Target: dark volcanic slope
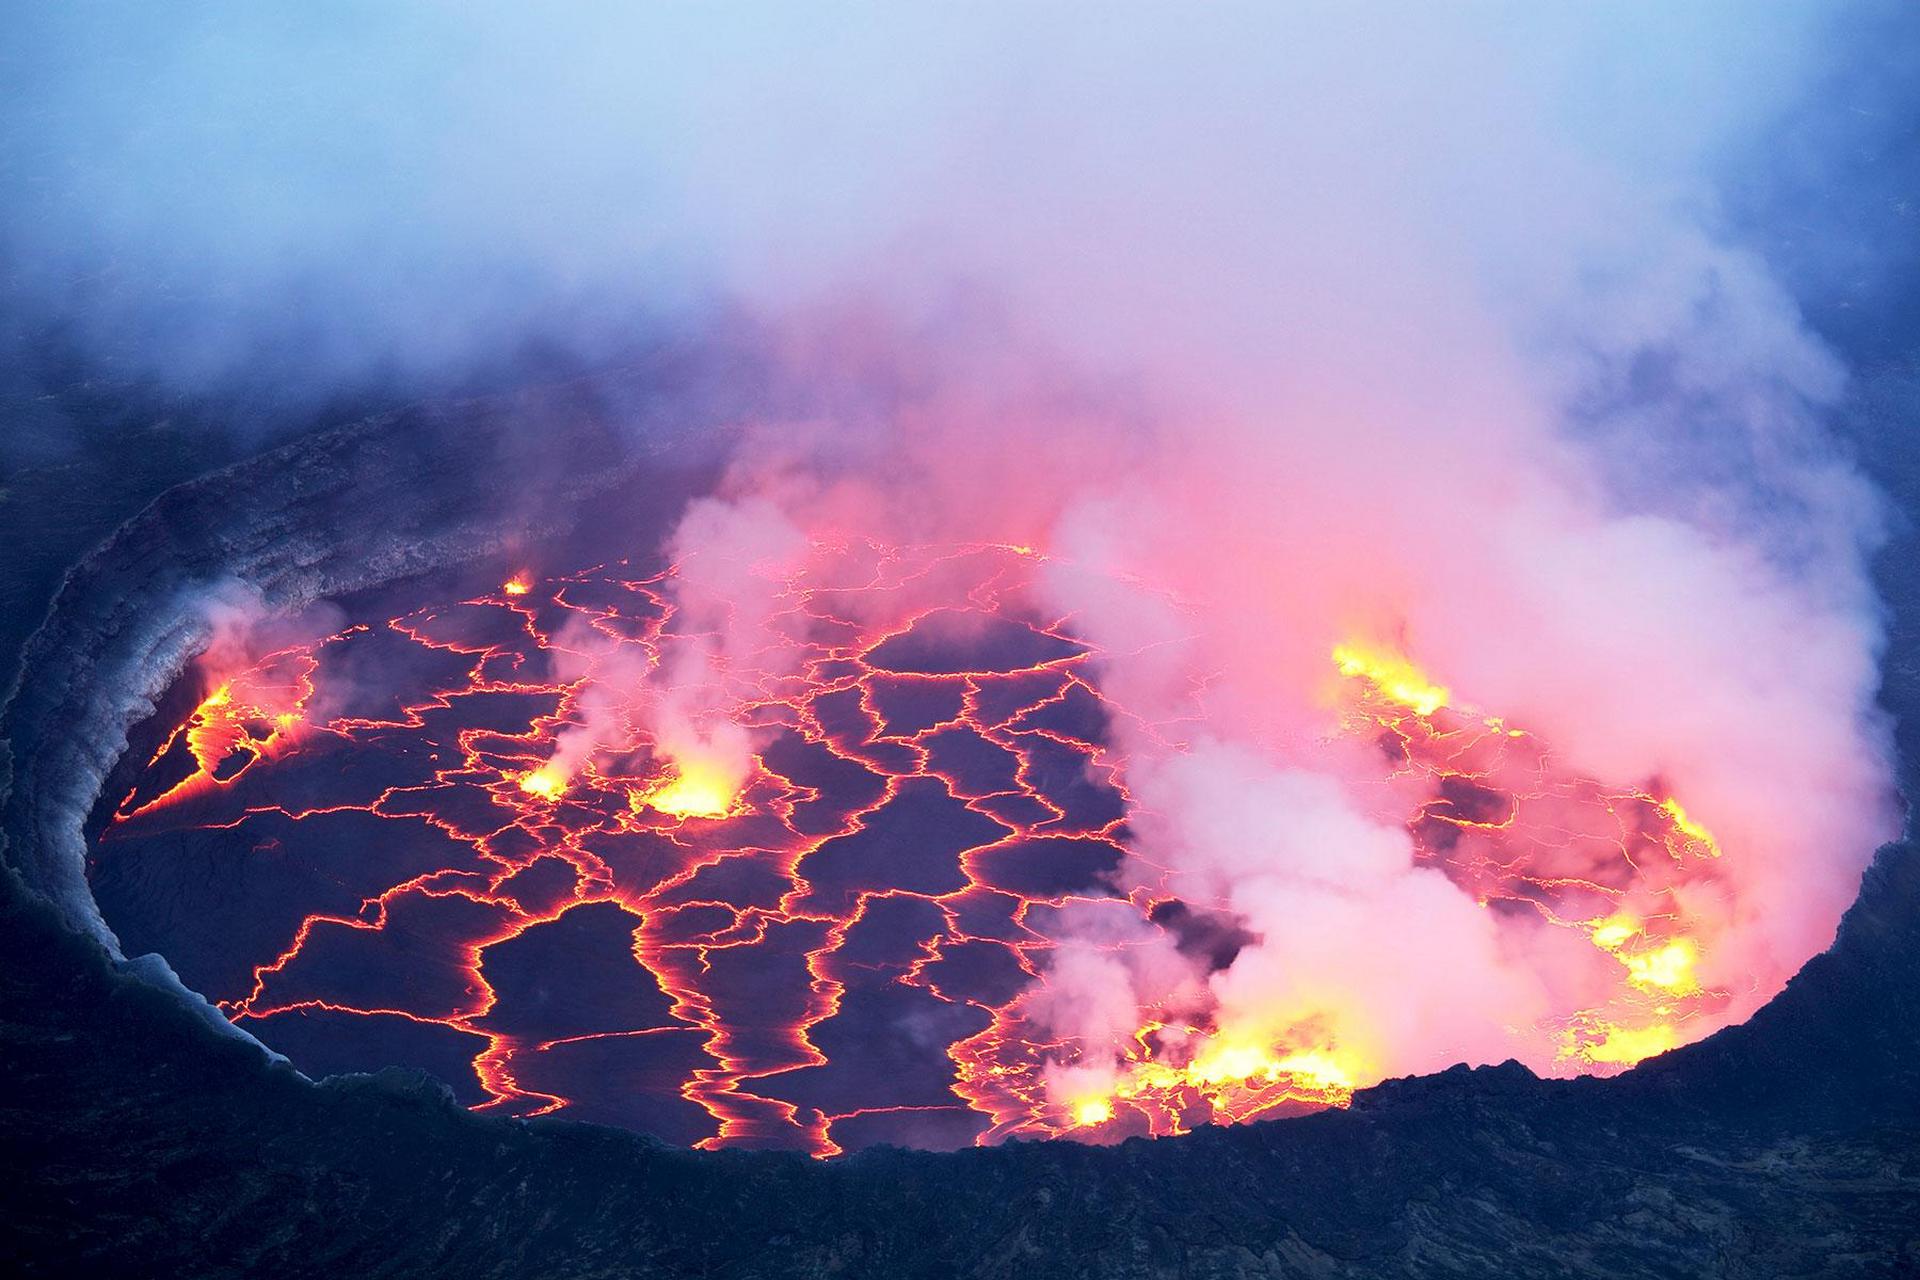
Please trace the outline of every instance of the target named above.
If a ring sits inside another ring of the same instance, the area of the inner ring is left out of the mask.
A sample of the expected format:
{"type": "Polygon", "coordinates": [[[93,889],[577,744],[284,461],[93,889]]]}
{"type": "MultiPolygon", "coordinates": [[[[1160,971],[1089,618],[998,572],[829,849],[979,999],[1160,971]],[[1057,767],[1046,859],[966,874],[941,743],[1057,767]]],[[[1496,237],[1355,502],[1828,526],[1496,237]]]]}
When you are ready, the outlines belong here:
{"type": "Polygon", "coordinates": [[[243,1044],[216,1037],[171,997],[108,971],[103,954],[15,895],[0,923],[0,988],[9,1237],[0,1260],[17,1274],[342,1276],[859,1275],[881,1276],[1904,1275],[1920,1261],[1920,853],[1900,845],[1884,851],[1837,944],[1749,1025],[1613,1082],[1540,1082],[1516,1065],[1388,1084],[1361,1096],[1353,1110],[1109,1148],[1024,1144],[947,1156],[879,1150],[823,1166],[789,1155],[695,1155],[590,1126],[484,1120],[458,1110],[426,1081],[396,1073],[309,1086],[243,1044]]]}

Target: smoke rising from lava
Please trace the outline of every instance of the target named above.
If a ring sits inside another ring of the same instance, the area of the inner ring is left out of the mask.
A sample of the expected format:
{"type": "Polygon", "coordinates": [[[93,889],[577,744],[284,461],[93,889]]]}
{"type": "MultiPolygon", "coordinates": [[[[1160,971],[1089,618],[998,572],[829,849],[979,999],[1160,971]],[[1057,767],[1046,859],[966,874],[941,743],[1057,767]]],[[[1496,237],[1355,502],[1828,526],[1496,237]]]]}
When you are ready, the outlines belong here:
{"type": "MultiPolygon", "coordinates": [[[[1333,734],[1344,687],[1329,655],[1342,644],[1410,664],[1474,712],[1546,743],[1556,769],[1675,804],[1713,840],[1714,876],[1683,877],[1659,903],[1620,902],[1637,929],[1656,910],[1684,917],[1686,981],[1727,995],[1685,1038],[1747,1015],[1828,939],[1874,846],[1894,832],[1885,732],[1873,708],[1880,631],[1863,560],[1878,534],[1878,499],[1821,432],[1845,374],[1800,323],[1790,296],[1720,219],[1708,173],[1750,149],[1807,74],[1814,10],[1257,12],[1048,11],[695,20],[664,11],[616,20],[624,40],[575,18],[489,16],[425,77],[417,55],[371,60],[360,75],[405,106],[361,143],[297,111],[263,134],[225,132],[228,111],[281,94],[220,72],[227,97],[188,90],[242,44],[285,40],[273,17],[178,36],[155,73],[178,158],[100,124],[128,179],[180,158],[136,223],[124,192],[56,191],[9,239],[44,258],[49,290],[77,251],[33,236],[78,207],[99,241],[162,267],[204,263],[258,308],[274,286],[311,301],[327,378],[394,363],[427,368],[535,333],[528,310],[586,349],[728,303],[763,325],[776,392],[741,428],[721,495],[691,508],[670,550],[687,634],[654,671],[607,669],[552,766],[564,777],[639,736],[736,793],[754,764],[729,671],[780,672],[773,589],[812,542],[1031,545],[1050,563],[1031,605],[1095,645],[1132,808],[1130,856],[1105,890],[1218,915],[1249,937],[1230,958],[1189,955],[1164,930],[1066,909],[1030,1018],[1080,1048],[1051,1065],[1060,1100],[1124,1094],[1127,1047],[1162,1022],[1164,1053],[1204,1073],[1241,1052],[1352,1082],[1516,1055],[1542,1071],[1572,1069],[1553,1020],[1590,1006],[1596,974],[1618,971],[1599,916],[1559,930],[1423,862],[1403,815],[1423,782],[1394,774],[1371,737],[1333,734]],[[285,172],[302,192],[362,159],[377,146],[376,210],[261,196],[255,184],[285,172]]],[[[252,348],[200,325],[149,351],[183,377],[227,378],[252,348]]],[[[432,9],[395,22],[410,46],[442,38],[432,9]]],[[[153,300],[134,296],[112,316],[157,329],[153,300]]]]}
{"type": "Polygon", "coordinates": [[[575,724],[559,734],[556,753],[527,780],[534,789],[561,790],[599,753],[620,758],[647,746],[666,772],[649,802],[665,810],[712,816],[724,813],[753,771],[757,736],[733,717],[742,703],[767,690],[737,683],[737,672],[752,671],[762,681],[791,675],[799,659],[794,639],[773,624],[783,580],[794,573],[807,547],[803,533],[764,499],[733,503],[700,498],[691,504],[667,550],[676,570],[666,590],[675,610],[675,633],[652,668],[636,658],[621,636],[601,633],[589,624],[571,625],[562,635],[555,662],[561,679],[582,689],[575,724]]]}
{"type": "MultiPolygon", "coordinates": [[[[1733,857],[1720,880],[1673,887],[1699,983],[1728,994],[1725,1010],[1686,1033],[1745,1016],[1828,938],[1875,844],[1893,834],[1884,733],[1874,710],[1876,626],[1862,559],[1878,528],[1875,495],[1823,442],[1818,418],[1842,377],[1757,259],[1716,235],[1690,174],[1742,120],[1732,99],[1667,123],[1644,150],[1624,136],[1580,137],[1555,79],[1443,39],[1425,48],[1419,19],[1397,33],[1307,30],[1276,66],[1227,62],[1198,105],[1125,47],[1088,36],[1062,77],[1020,100],[1035,109],[986,183],[934,217],[938,250],[990,282],[991,312],[929,313],[895,285],[861,309],[795,318],[790,367],[828,406],[881,397],[882,432],[784,427],[739,451],[732,492],[779,502],[810,535],[1030,542],[1062,562],[1041,602],[1103,650],[1102,690],[1133,717],[1115,727],[1137,811],[1122,893],[1172,896],[1237,919],[1256,939],[1222,969],[1169,973],[1131,947],[1062,951],[1037,1016],[1083,1045],[1123,1045],[1172,1009],[1200,1017],[1219,1041],[1277,1052],[1333,1047],[1362,1079],[1515,1055],[1551,1071],[1567,1056],[1540,1022],[1581,1007],[1594,957],[1533,917],[1491,913],[1472,888],[1417,862],[1399,818],[1377,801],[1381,762],[1322,742],[1336,645],[1400,654],[1542,741],[1577,774],[1674,798],[1733,857]],[[1347,74],[1373,58],[1393,65],[1394,87],[1347,74]],[[1188,737],[1128,732],[1128,726],[1198,721],[1188,737]]],[[[1095,1051],[1067,1070],[1081,1090],[1095,1051]]]]}

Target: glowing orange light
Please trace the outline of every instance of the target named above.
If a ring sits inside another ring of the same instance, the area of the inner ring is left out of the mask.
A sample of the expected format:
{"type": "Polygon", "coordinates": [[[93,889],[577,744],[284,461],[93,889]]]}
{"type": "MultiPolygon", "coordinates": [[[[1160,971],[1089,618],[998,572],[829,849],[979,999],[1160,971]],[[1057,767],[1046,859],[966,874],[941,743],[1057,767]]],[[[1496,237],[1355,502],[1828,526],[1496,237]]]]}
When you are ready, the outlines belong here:
{"type": "Polygon", "coordinates": [[[1631,916],[1623,914],[1588,922],[1592,930],[1591,938],[1595,945],[1610,952],[1616,951],[1629,940],[1640,933],[1640,923],[1631,916]]]}
{"type": "Polygon", "coordinates": [[[1432,682],[1426,675],[1403,656],[1389,651],[1371,651],[1351,643],[1334,646],[1332,657],[1341,675],[1366,680],[1385,698],[1413,710],[1417,715],[1426,716],[1449,704],[1450,690],[1432,682]]]}
{"type": "Polygon", "coordinates": [[[520,776],[517,783],[523,791],[549,800],[556,799],[565,792],[567,780],[556,770],[550,766],[543,766],[520,776]]]}
{"type": "Polygon", "coordinates": [[[182,742],[194,764],[193,772],[139,804],[130,795],[119,813],[127,817],[162,809],[185,797],[230,784],[259,761],[282,754],[293,747],[290,731],[300,722],[302,708],[312,692],[311,677],[315,664],[310,656],[290,651],[271,655],[259,665],[215,686],[183,724],[161,743],[153,758],[157,761],[182,742]]]}
{"type": "Polygon", "coordinates": [[[1113,1117],[1112,1103],[1104,1098],[1089,1098],[1074,1104],[1072,1111],[1075,1124],[1081,1127],[1090,1127],[1105,1123],[1113,1117]]]}
{"type": "Polygon", "coordinates": [[[1721,850],[1716,840],[1706,828],[1688,815],[1676,799],[1669,797],[1661,802],[1660,807],[1673,821],[1675,826],[1689,841],[1702,847],[1709,857],[1721,857],[1721,850]]]}
{"type": "Polygon", "coordinates": [[[629,793],[635,811],[645,807],[673,817],[723,818],[733,812],[737,796],[733,781],[717,767],[695,761],[682,764],[676,776],[650,791],[629,793]]]}
{"type": "Polygon", "coordinates": [[[1224,1045],[1212,1049],[1199,1058],[1184,1071],[1188,1079],[1196,1083],[1211,1084],[1277,1074],[1279,1067],[1277,1061],[1263,1048],[1247,1045],[1224,1045]]]}
{"type": "Polygon", "coordinates": [[[1182,1065],[1146,1057],[1122,1064],[1122,1075],[1106,1094],[1072,1101],[1067,1107],[1075,1127],[1095,1127],[1113,1118],[1115,1100],[1130,1100],[1145,1108],[1150,1116],[1183,1111],[1194,1101],[1204,1102],[1217,1122],[1251,1118],[1282,1102],[1320,1107],[1347,1105],[1362,1071],[1331,1048],[1310,1049],[1281,1054],[1256,1041],[1220,1040],[1208,1045],[1182,1065]]]}
{"type": "Polygon", "coordinates": [[[1614,955],[1627,968],[1629,984],[1643,991],[1659,991],[1679,995],[1694,994],[1701,988],[1692,971],[1699,955],[1697,945],[1688,938],[1676,938],[1651,948],[1634,948],[1633,941],[1644,936],[1643,925],[1631,915],[1622,914],[1588,922],[1591,939],[1596,946],[1614,955]]]}
{"type": "MultiPolygon", "coordinates": [[[[1529,1062],[1555,1057],[1566,1072],[1612,1072],[1712,1031],[1728,1002],[1706,964],[1720,934],[1695,918],[1707,896],[1673,889],[1730,874],[1715,838],[1656,782],[1588,779],[1555,764],[1542,739],[1459,699],[1393,646],[1337,645],[1340,734],[1390,747],[1390,771],[1416,847],[1484,909],[1526,901],[1573,938],[1563,955],[1580,968],[1582,1009],[1557,1007],[1523,1029],[1529,1062]],[[1553,858],[1575,835],[1594,861],[1592,876],[1568,876],[1553,858]]],[[[837,905],[809,885],[806,858],[865,819],[806,805],[810,789],[707,743],[675,744],[668,769],[614,791],[588,764],[579,788],[557,735],[578,721],[577,690],[540,675],[556,621],[575,612],[554,580],[519,571],[493,599],[543,594],[456,684],[415,692],[403,706],[409,723],[509,678],[512,689],[550,694],[562,713],[538,717],[527,735],[463,729],[435,765],[444,783],[485,776],[513,823],[475,840],[504,863],[524,859],[520,841],[532,831],[578,873],[563,909],[606,893],[599,839],[688,822],[657,845],[667,878],[621,885],[657,921],[682,909],[719,918],[728,942],[750,948],[763,924],[836,919],[796,979],[806,987],[838,974],[836,949],[878,896],[837,905]],[[695,823],[753,814],[754,831],[737,833],[792,889],[772,907],[735,907],[686,891],[687,877],[727,844],[732,826],[695,823]]],[[[1229,1014],[1142,1007],[1132,1040],[1086,1046],[1035,1020],[1021,997],[992,1009],[988,1028],[951,1046],[958,1098],[994,1120],[986,1140],[1067,1134],[1096,1141],[1136,1132],[1158,1134],[1348,1104],[1355,1090],[1404,1066],[1368,1036],[1370,1011],[1339,987],[1236,1024],[1229,1014]]],[[[402,731],[394,723],[343,722],[300,734],[312,693],[317,647],[283,653],[217,687],[155,753],[155,778],[116,811],[116,839],[177,822],[252,821],[253,787],[221,793],[247,768],[333,741],[370,742],[402,731]],[[182,749],[192,776],[173,784],[182,749]]],[[[736,1035],[733,1010],[707,997],[705,946],[635,944],[634,956],[721,1047],[719,1068],[701,1070],[681,1088],[714,1118],[713,1147],[758,1139],[766,1104],[735,1085],[812,1058],[807,1032],[836,1006],[818,998],[768,1037],[736,1035]]],[[[884,692],[903,684],[866,655],[878,629],[846,647],[817,645],[820,668],[762,670],[746,655],[731,676],[757,690],[743,724],[803,726],[828,756],[872,773],[872,723],[892,718],[884,692]],[[863,713],[845,725],[819,718],[814,700],[857,687],[863,713]]],[[[972,672],[956,721],[1024,764],[1011,786],[1038,801],[1036,744],[1063,745],[1024,727],[1061,685],[1037,665],[1013,680],[972,672]]],[[[651,605],[619,614],[618,643],[655,666],[670,642],[667,582],[610,572],[581,580],[619,585],[605,597],[651,605]]],[[[568,1102],[515,1082],[516,1039],[489,1029],[494,1042],[473,1064],[488,1107],[536,1115],[568,1102]]],[[[245,1018],[291,1009],[277,976],[312,935],[361,923],[314,914],[282,957],[256,969],[254,991],[232,1005],[245,1018]]],[[[459,940],[467,957],[550,917],[554,908],[507,884],[489,891],[511,922],[459,940]]],[[[953,791],[972,775],[940,754],[944,729],[888,765],[953,791]]],[[[431,647],[474,640],[430,611],[388,621],[397,636],[431,647]]],[[[1036,549],[1012,544],[967,549],[959,565],[993,554],[992,572],[1020,582],[1040,566],[1036,549]]],[[[490,992],[474,966],[471,1004],[429,1020],[462,1030],[489,1028],[490,992]]],[[[887,551],[885,576],[918,583],[946,552],[887,551]]],[[[408,786],[339,809],[409,819],[418,803],[408,786]]],[[[996,810],[1025,837],[1062,821],[1045,802],[996,810]]],[[[801,1116],[787,1122],[815,1155],[838,1152],[830,1126],[801,1116]]],[[[801,614],[831,622],[833,592],[814,598],[796,577],[787,596],[801,614]]],[[[937,947],[925,946],[899,982],[931,992],[937,947]]],[[[1106,701],[1086,658],[1074,658],[1074,696],[1106,701]]],[[[843,587],[867,591],[871,565],[849,560],[843,587]]],[[[410,883],[387,891],[396,904],[427,890],[410,883]]],[[[991,883],[962,866],[976,888],[991,883]]]]}
{"type": "Polygon", "coordinates": [[[1678,1034],[1671,1025],[1661,1024],[1638,1028],[1633,1028],[1612,1024],[1603,1024],[1597,1028],[1600,1037],[1593,1042],[1571,1046],[1562,1056],[1578,1057],[1589,1063],[1630,1065],[1674,1048],[1678,1043],[1678,1034]]]}
{"type": "Polygon", "coordinates": [[[1275,1065],[1278,1073],[1290,1074],[1329,1092],[1354,1089],[1357,1083],[1351,1071],[1330,1054],[1319,1052],[1303,1052],[1293,1054],[1279,1060],[1275,1065]]]}
{"type": "Polygon", "coordinates": [[[1690,994],[1700,988],[1692,972],[1697,953],[1692,942],[1686,939],[1677,939],[1652,951],[1620,957],[1628,968],[1629,983],[1644,990],[1656,989],[1677,994],[1690,994]]]}

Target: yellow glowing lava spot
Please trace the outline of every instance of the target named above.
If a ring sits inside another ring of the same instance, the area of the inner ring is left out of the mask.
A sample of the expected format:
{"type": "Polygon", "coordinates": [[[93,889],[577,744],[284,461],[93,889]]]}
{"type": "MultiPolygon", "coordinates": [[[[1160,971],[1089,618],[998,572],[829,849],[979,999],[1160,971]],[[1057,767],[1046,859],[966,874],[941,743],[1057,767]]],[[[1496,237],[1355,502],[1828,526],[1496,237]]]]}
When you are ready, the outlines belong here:
{"type": "Polygon", "coordinates": [[[1594,944],[1604,950],[1611,952],[1617,951],[1628,941],[1640,933],[1640,923],[1630,915],[1621,914],[1588,922],[1594,944]]]}
{"type": "Polygon", "coordinates": [[[1245,1044],[1225,1044],[1211,1047],[1194,1060],[1184,1072],[1189,1082],[1208,1085],[1262,1078],[1271,1080],[1290,1073],[1289,1061],[1321,1061],[1320,1055],[1297,1054],[1288,1060],[1277,1059],[1265,1047],[1245,1044]]]}
{"type": "Polygon", "coordinates": [[[1659,807],[1672,821],[1676,829],[1688,838],[1689,842],[1701,846],[1709,857],[1721,857],[1721,850],[1715,838],[1705,827],[1690,817],[1676,799],[1669,797],[1661,802],[1659,807]]]}
{"type": "Polygon", "coordinates": [[[1629,984],[1644,991],[1680,995],[1694,994],[1701,989],[1693,970],[1698,958],[1698,948],[1690,938],[1676,938],[1649,949],[1630,949],[1630,944],[1643,936],[1643,924],[1630,914],[1623,913],[1587,922],[1593,945],[1614,955],[1627,970],[1629,984]]]}
{"type": "MultiPolygon", "coordinates": [[[[1069,1113],[1077,1128],[1102,1125],[1113,1117],[1115,1100],[1168,1098],[1189,1091],[1205,1096],[1218,1116],[1233,1116],[1248,1104],[1248,1096],[1283,1087],[1288,1096],[1328,1106],[1345,1106],[1358,1084],[1359,1069],[1332,1050],[1301,1050],[1279,1056],[1262,1044],[1222,1040],[1210,1045],[1183,1066],[1152,1060],[1136,1060],[1106,1095],[1081,1098],[1069,1104],[1069,1113]]],[[[1248,1114],[1259,1111],[1257,1102],[1248,1114]]]]}
{"type": "Polygon", "coordinates": [[[518,573],[502,584],[502,591],[509,596],[524,596],[531,590],[531,581],[528,575],[524,573],[518,573]]]}
{"type": "Polygon", "coordinates": [[[731,779],[720,770],[711,766],[691,762],[682,766],[674,777],[648,791],[629,791],[630,806],[637,812],[647,807],[673,817],[719,819],[733,814],[739,797],[731,779]]]}
{"type": "Polygon", "coordinates": [[[1685,938],[1674,940],[1652,951],[1620,956],[1628,971],[1629,983],[1644,990],[1656,990],[1678,995],[1690,994],[1699,990],[1699,984],[1693,972],[1697,954],[1694,944],[1685,938]]]}
{"type": "Polygon", "coordinates": [[[1088,1098],[1075,1103],[1072,1108],[1074,1123],[1081,1127],[1097,1126],[1110,1120],[1114,1114],[1111,1102],[1104,1098],[1088,1098]]]}
{"type": "Polygon", "coordinates": [[[1317,1089],[1331,1093],[1338,1092],[1351,1093],[1358,1084],[1351,1070],[1329,1054],[1315,1051],[1289,1054],[1275,1064],[1277,1071],[1308,1083],[1317,1089]]]}
{"type": "Polygon", "coordinates": [[[1678,1033],[1671,1025],[1659,1024],[1635,1028],[1604,1022],[1595,1028],[1599,1038],[1581,1044],[1576,1037],[1565,1052],[1565,1056],[1577,1057],[1593,1064],[1631,1065],[1674,1048],[1678,1045],[1678,1033]]]}
{"type": "Polygon", "coordinates": [[[1451,694],[1448,688],[1434,683],[1417,667],[1402,655],[1389,651],[1373,651],[1351,643],[1334,646],[1331,657],[1341,675],[1366,680],[1385,698],[1410,709],[1420,716],[1428,716],[1448,704],[1451,694]]]}
{"type": "Polygon", "coordinates": [[[549,800],[556,799],[566,791],[567,780],[559,771],[549,766],[543,766],[519,776],[518,785],[525,792],[549,800]]]}

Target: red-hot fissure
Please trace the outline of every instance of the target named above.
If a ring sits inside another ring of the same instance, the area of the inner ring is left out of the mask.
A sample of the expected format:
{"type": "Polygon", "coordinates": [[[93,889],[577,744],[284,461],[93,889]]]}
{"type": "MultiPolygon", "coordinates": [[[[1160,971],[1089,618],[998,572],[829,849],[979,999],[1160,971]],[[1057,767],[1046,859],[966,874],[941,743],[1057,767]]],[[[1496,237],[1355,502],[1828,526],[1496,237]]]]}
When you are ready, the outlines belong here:
{"type": "MultiPolygon", "coordinates": [[[[230,673],[161,746],[106,832],[99,857],[153,856],[182,831],[257,833],[246,864],[281,885],[322,884],[346,909],[303,910],[276,951],[247,958],[248,982],[207,994],[271,1045],[296,1019],[404,1024],[459,1044],[477,1109],[521,1115],[564,1112],[641,1127],[701,1146],[790,1146],[825,1155],[873,1141],[956,1143],[1072,1133],[1098,1140],[1343,1105],[1355,1088],[1394,1071],[1306,1019],[1256,1036],[1193,1008],[1141,1008],[1137,1035],[1100,1065],[1098,1088],[1062,1088],[1054,1068],[1083,1065],[1090,1048],[1050,1034],[1032,1014],[1068,911],[1111,911],[1158,923],[1175,903],[1129,855],[1127,768],[1107,729],[1127,712],[1100,692],[1100,657],[1062,620],[1035,618],[1032,585],[1044,558],[1018,547],[890,548],[818,545],[777,593],[778,660],[735,654],[713,676],[753,751],[743,768],[656,749],[610,672],[643,683],[700,636],[679,629],[670,570],[649,576],[620,563],[547,579],[517,572],[495,593],[345,630],[230,673]],[[397,845],[367,840],[369,819],[401,826],[397,845]],[[592,721],[591,750],[570,757],[560,743],[592,721]]],[[[1658,786],[1609,787],[1564,771],[1526,729],[1461,706],[1402,655],[1348,641],[1329,655],[1338,690],[1328,729],[1377,748],[1384,803],[1399,803],[1417,854],[1492,911],[1523,912],[1581,937],[1613,980],[1607,999],[1555,1011],[1544,1029],[1567,1069],[1612,1070],[1696,1036],[1728,1001],[1693,977],[1699,950],[1675,889],[1712,877],[1722,851],[1658,786]]],[[[1183,726],[1132,723],[1129,731],[1176,744],[1183,726]]]]}

